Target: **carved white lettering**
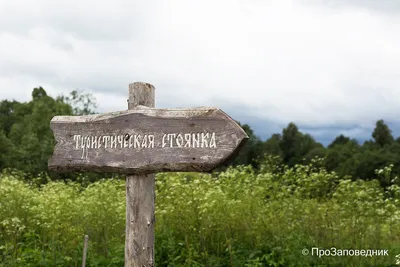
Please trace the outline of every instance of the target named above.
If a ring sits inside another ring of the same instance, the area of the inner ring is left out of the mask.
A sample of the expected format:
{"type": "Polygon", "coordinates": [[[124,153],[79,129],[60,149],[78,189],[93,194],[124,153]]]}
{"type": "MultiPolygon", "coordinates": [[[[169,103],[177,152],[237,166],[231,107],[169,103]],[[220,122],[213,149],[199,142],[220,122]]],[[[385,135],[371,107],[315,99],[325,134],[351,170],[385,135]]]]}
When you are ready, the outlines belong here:
{"type": "Polygon", "coordinates": [[[148,147],[149,148],[154,148],[155,145],[154,140],[155,140],[154,135],[148,135],[149,142],[148,147]]]}
{"type": "Polygon", "coordinates": [[[126,136],[125,134],[124,141],[124,148],[127,148],[128,146],[128,141],[130,138],[131,137],[127,134],[126,136]]]}
{"type": "Polygon", "coordinates": [[[144,135],[142,142],[142,148],[147,148],[147,135],[144,135]]]}
{"type": "Polygon", "coordinates": [[[211,137],[210,144],[210,148],[216,148],[216,141],[215,132],[213,132],[211,137]]]}
{"type": "Polygon", "coordinates": [[[90,147],[91,142],[90,144],[91,139],[90,141],[90,136],[87,136],[86,145],[87,148],[91,148],[90,147]]]}
{"type": "Polygon", "coordinates": [[[87,153],[85,153],[86,151],[86,142],[87,136],[83,136],[85,137],[80,140],[82,140],[81,144],[82,152],[81,159],[84,159],[86,155],[87,158],[87,153]]]}
{"type": "Polygon", "coordinates": [[[73,139],[74,139],[75,142],[76,140],[76,149],[79,149],[79,142],[81,138],[81,135],[74,135],[73,139]]]}
{"type": "Polygon", "coordinates": [[[177,137],[176,136],[176,134],[174,133],[172,134],[168,134],[168,139],[170,142],[170,146],[172,149],[173,145],[173,138],[177,137]]]}
{"type": "Polygon", "coordinates": [[[207,148],[208,147],[208,143],[209,133],[201,133],[201,146],[202,148],[205,147],[207,148]]]}
{"type": "Polygon", "coordinates": [[[198,134],[192,134],[193,145],[191,146],[194,148],[199,148],[200,146],[200,133],[196,133],[198,134]],[[197,135],[197,140],[196,138],[197,135]]]}
{"type": "Polygon", "coordinates": [[[102,144],[101,142],[102,138],[101,137],[103,136],[99,136],[98,139],[98,147],[96,148],[100,148],[102,144]]]}
{"type": "Polygon", "coordinates": [[[92,148],[97,148],[97,136],[92,136],[91,139],[91,148],[94,149],[92,148]]]}
{"type": "Polygon", "coordinates": [[[86,144],[86,136],[82,137],[84,138],[81,138],[81,147],[82,149],[85,148],[86,144]]]}
{"type": "Polygon", "coordinates": [[[164,134],[162,138],[162,147],[163,149],[166,145],[167,144],[166,141],[167,134],[164,134]]]}
{"type": "Polygon", "coordinates": [[[117,136],[118,144],[120,144],[120,148],[124,147],[123,146],[123,139],[124,139],[123,135],[119,135],[117,136]]]}
{"type": "Polygon", "coordinates": [[[133,135],[130,135],[129,138],[129,148],[130,148],[134,145],[133,142],[133,135]]]}
{"type": "Polygon", "coordinates": [[[117,136],[111,136],[111,142],[110,140],[111,145],[110,143],[110,148],[113,148],[113,145],[115,149],[117,146],[117,136]]]}
{"type": "Polygon", "coordinates": [[[178,147],[182,147],[183,145],[183,138],[182,134],[178,134],[176,138],[176,144],[178,147]]]}
{"type": "Polygon", "coordinates": [[[110,136],[103,136],[103,141],[105,144],[105,148],[109,147],[108,146],[108,142],[110,141],[110,136]]]}
{"type": "Polygon", "coordinates": [[[140,148],[140,140],[139,140],[141,136],[142,135],[134,135],[134,148],[140,148]]]}
{"type": "Polygon", "coordinates": [[[73,145],[77,150],[81,149],[81,159],[88,159],[88,151],[92,149],[100,149],[101,147],[113,149],[133,149],[165,148],[165,147],[182,149],[183,148],[217,148],[217,138],[215,132],[202,132],[200,133],[167,133],[160,136],[162,142],[156,142],[156,136],[151,134],[140,135],[140,134],[110,135],[102,135],[84,136],[77,134],[73,136],[73,145]]]}
{"type": "Polygon", "coordinates": [[[184,147],[191,147],[191,134],[189,133],[187,133],[184,135],[185,139],[186,143],[185,143],[184,147]]]}

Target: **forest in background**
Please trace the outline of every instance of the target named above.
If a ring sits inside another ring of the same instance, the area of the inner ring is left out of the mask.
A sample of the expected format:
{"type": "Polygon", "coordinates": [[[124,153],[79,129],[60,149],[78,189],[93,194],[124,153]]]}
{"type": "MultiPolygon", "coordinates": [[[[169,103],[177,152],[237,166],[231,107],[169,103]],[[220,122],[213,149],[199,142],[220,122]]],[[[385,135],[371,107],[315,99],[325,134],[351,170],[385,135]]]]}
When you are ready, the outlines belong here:
{"type": "MultiPolygon", "coordinates": [[[[158,266],[184,266],[190,267],[213,266],[231,267],[308,266],[395,266],[400,260],[400,190],[399,175],[400,144],[383,120],[379,119],[369,141],[359,144],[356,140],[340,135],[325,147],[308,134],[300,132],[294,122],[265,141],[259,139],[248,125],[241,125],[251,138],[235,160],[211,174],[189,173],[160,173],[156,175],[156,189],[155,261],[158,266]],[[312,248],[333,252],[347,251],[343,256],[311,256],[312,248]],[[350,250],[364,251],[364,255],[349,255],[350,250]],[[309,251],[308,255],[302,254],[305,249],[309,251]]],[[[96,103],[90,95],[75,90],[69,96],[50,97],[40,86],[32,91],[32,100],[26,103],[4,100],[0,104],[0,267],[81,266],[83,241],[84,234],[89,236],[89,245],[87,267],[102,266],[116,267],[124,265],[125,217],[125,179],[114,174],[77,173],[59,174],[47,172],[47,161],[53,151],[54,141],[49,125],[51,118],[56,115],[82,115],[95,113],[96,103]]]]}
{"type": "MultiPolygon", "coordinates": [[[[309,164],[313,158],[324,158],[324,166],[327,171],[333,171],[341,177],[355,179],[359,178],[366,180],[377,178],[382,186],[386,187],[398,181],[386,180],[376,175],[375,171],[393,163],[393,174],[397,176],[400,172],[400,137],[394,138],[388,126],[383,120],[378,120],[369,140],[360,145],[355,139],[342,135],[337,136],[326,148],[309,134],[300,132],[296,124],[291,122],[279,133],[274,134],[266,140],[262,140],[254,134],[253,130],[246,124],[241,125],[250,137],[245,146],[234,160],[218,170],[224,170],[227,166],[250,165],[257,169],[264,158],[271,155],[278,156],[282,164],[292,167],[298,164],[309,164]]],[[[22,103],[17,101],[4,100],[0,101],[0,170],[7,169],[16,169],[25,173],[27,179],[47,172],[47,162],[52,153],[55,143],[53,135],[50,129],[50,119],[56,115],[84,115],[96,113],[96,101],[91,95],[76,91],[72,91],[68,96],[59,96],[55,98],[48,95],[43,87],[33,88],[31,101],[22,103]]],[[[64,179],[74,180],[79,179],[80,174],[60,174],[50,173],[49,177],[53,180],[64,179]]],[[[101,178],[113,176],[112,174],[86,174],[85,179],[92,182],[101,178]]]]}

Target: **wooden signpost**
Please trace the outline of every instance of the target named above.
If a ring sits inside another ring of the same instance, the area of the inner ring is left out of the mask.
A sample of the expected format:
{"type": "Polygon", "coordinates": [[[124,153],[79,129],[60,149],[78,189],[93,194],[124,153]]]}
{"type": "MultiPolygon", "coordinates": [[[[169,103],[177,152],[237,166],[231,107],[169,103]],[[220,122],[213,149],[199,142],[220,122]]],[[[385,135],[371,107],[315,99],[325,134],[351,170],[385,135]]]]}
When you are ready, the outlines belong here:
{"type": "Polygon", "coordinates": [[[48,163],[50,170],[59,172],[78,171],[111,172],[128,174],[126,182],[126,230],[125,253],[125,267],[144,267],[154,266],[154,184],[154,173],[160,172],[183,171],[209,172],[232,158],[240,149],[248,138],[246,134],[239,125],[220,109],[207,107],[183,109],[154,109],[155,90],[152,85],[145,83],[134,83],[129,85],[129,91],[128,110],[98,115],[76,116],[57,116],[53,118],[50,125],[57,142],[53,154],[48,163]]]}

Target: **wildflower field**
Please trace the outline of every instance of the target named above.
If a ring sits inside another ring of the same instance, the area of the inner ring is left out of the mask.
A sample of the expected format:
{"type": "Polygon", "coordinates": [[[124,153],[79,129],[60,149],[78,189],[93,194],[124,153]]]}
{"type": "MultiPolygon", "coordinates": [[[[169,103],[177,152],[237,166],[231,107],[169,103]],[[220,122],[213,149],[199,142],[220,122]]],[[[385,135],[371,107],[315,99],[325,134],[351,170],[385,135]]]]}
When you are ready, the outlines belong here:
{"type": "MultiPolygon", "coordinates": [[[[257,172],[247,166],[241,166],[213,174],[181,173],[164,173],[156,175],[156,232],[155,255],[156,266],[350,266],[396,266],[396,255],[400,254],[400,187],[395,183],[384,190],[377,180],[363,180],[339,179],[336,174],[327,172],[317,160],[309,165],[300,165],[290,168],[266,160],[257,172]],[[313,248],[330,249],[388,250],[388,256],[319,256],[310,254],[313,248]],[[310,251],[309,255],[303,255],[304,248],[310,251]]],[[[124,261],[125,203],[125,180],[116,178],[103,180],[88,184],[83,183],[52,181],[40,186],[33,181],[24,181],[22,172],[4,171],[0,176],[0,267],[25,266],[81,266],[84,234],[89,235],[89,244],[87,266],[123,266],[124,261]]],[[[377,170],[377,174],[387,179],[396,180],[389,167],[377,170]]]]}

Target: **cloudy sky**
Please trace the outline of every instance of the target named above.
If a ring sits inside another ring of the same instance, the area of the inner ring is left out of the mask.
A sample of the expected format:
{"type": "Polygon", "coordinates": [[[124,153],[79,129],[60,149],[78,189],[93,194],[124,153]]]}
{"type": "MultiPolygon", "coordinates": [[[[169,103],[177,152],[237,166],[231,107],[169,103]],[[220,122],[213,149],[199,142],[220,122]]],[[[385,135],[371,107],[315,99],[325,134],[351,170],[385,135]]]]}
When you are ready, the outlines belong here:
{"type": "Polygon", "coordinates": [[[381,118],[388,122],[397,138],[400,133],[400,0],[204,0],[200,1],[182,0],[115,0],[111,1],[75,0],[0,0],[0,99],[15,99],[19,101],[29,101],[33,87],[43,86],[50,95],[66,94],[78,88],[96,96],[99,113],[127,109],[128,83],[139,81],[151,83],[156,87],[156,107],[217,106],[241,122],[250,124],[258,136],[264,139],[277,132],[293,120],[302,131],[310,133],[318,140],[326,144],[340,133],[362,140],[369,139],[375,122],[381,118]]]}

